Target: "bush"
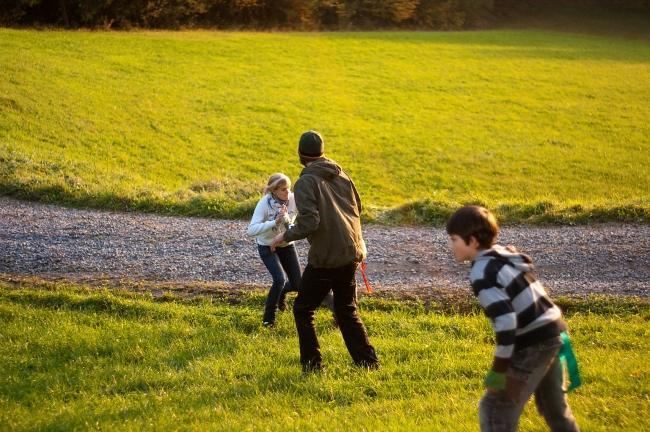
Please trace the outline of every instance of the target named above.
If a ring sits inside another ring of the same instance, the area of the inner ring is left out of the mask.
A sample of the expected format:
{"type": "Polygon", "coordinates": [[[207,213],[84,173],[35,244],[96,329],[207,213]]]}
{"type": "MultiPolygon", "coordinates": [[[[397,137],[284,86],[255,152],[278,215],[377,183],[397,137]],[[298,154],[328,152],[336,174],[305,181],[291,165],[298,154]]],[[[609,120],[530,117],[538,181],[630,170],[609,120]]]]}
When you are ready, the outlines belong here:
{"type": "Polygon", "coordinates": [[[147,0],[4,0],[0,6],[0,23],[4,25],[50,25],[72,27],[124,28],[135,26],[149,28],[175,28],[189,26],[209,26],[223,28],[231,27],[317,29],[411,27],[452,29],[471,26],[479,16],[492,8],[493,0],[147,0]]]}
{"type": "MultiPolygon", "coordinates": [[[[541,8],[540,2],[529,0],[73,0],[3,0],[0,4],[0,25],[49,25],[71,27],[110,28],[174,28],[198,26],[224,28],[289,29],[362,29],[395,28],[446,29],[473,28],[512,14],[530,14],[541,8]]],[[[571,6],[631,9],[637,11],[650,11],[650,0],[555,0],[544,2],[544,9],[571,6]]]]}

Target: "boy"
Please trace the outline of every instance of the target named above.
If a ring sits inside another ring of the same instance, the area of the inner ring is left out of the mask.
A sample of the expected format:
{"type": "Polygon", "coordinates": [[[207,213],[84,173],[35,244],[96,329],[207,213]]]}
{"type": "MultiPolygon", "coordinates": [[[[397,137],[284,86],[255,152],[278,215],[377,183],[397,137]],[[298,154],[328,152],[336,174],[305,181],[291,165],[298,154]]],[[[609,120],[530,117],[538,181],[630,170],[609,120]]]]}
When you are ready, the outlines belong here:
{"type": "Polygon", "coordinates": [[[487,209],[477,206],[466,206],[455,212],[448,221],[446,228],[450,245],[457,262],[472,261],[470,280],[474,292],[489,319],[496,334],[496,349],[492,366],[485,379],[486,391],[479,404],[480,431],[515,431],[524,405],[534,392],[537,410],[544,418],[552,431],[579,431],[578,426],[569,406],[563,388],[563,369],[557,352],[568,347],[562,347],[567,327],[560,310],[549,298],[544,288],[532,274],[533,267],[531,259],[510,247],[506,248],[494,244],[498,231],[496,219],[487,209]]]}

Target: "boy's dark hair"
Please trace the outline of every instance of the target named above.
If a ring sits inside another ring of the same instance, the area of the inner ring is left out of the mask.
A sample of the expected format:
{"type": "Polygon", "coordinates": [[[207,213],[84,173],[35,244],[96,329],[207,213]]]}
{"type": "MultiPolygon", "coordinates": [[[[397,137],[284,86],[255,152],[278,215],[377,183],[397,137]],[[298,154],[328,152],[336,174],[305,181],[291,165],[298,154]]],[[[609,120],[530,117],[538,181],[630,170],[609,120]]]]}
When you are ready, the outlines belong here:
{"type": "Polygon", "coordinates": [[[446,230],[449,235],[454,234],[460,236],[468,245],[472,236],[476,238],[481,248],[488,249],[492,246],[497,236],[499,229],[496,219],[492,213],[484,207],[476,206],[465,206],[456,211],[449,219],[446,226],[446,230]]]}

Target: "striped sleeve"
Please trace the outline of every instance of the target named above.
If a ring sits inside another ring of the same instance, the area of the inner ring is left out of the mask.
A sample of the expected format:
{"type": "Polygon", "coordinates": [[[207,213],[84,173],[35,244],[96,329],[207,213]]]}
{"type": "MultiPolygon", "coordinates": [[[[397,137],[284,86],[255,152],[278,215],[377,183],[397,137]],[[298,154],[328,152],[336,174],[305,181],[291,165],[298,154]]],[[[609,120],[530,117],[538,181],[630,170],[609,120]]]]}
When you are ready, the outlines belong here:
{"type": "Polygon", "coordinates": [[[473,284],[484,286],[478,290],[478,299],[486,314],[490,320],[496,336],[496,346],[495,357],[509,359],[513,354],[516,334],[517,322],[516,314],[509,298],[506,293],[496,286],[489,286],[485,280],[477,280],[473,284]]]}
{"type": "Polygon", "coordinates": [[[488,263],[482,278],[472,280],[472,287],[481,305],[489,319],[495,332],[496,341],[495,360],[495,365],[500,365],[494,370],[506,368],[514,351],[516,337],[517,317],[510,298],[506,292],[499,287],[495,277],[490,277],[490,273],[495,276],[499,271],[490,271],[488,263]]]}

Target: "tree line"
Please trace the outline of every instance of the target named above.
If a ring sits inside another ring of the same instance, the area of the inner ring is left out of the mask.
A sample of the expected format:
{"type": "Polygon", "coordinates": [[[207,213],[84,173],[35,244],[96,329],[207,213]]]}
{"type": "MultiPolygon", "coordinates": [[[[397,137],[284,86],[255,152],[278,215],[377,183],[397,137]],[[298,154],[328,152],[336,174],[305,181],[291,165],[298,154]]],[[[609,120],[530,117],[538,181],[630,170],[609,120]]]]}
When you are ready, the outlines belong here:
{"type": "Polygon", "coordinates": [[[459,29],[485,27],[507,17],[512,14],[533,13],[540,8],[568,6],[616,8],[650,11],[650,0],[412,0],[0,0],[0,26],[52,26],[72,28],[177,28],[198,27],[231,28],[320,30],[375,29],[405,28],[410,29],[459,29]]]}

